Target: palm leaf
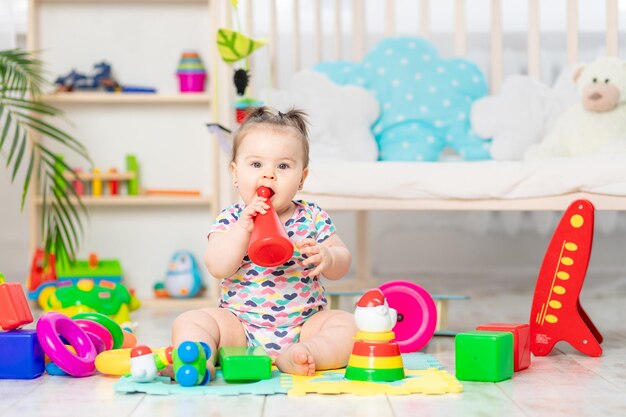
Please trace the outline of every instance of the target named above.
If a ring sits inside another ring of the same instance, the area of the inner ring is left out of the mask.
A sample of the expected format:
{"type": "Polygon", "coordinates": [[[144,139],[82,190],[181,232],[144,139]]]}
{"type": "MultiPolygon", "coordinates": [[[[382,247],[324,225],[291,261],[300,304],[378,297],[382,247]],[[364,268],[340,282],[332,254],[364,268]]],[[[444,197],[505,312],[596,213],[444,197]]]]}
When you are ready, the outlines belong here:
{"type": "Polygon", "coordinates": [[[36,192],[42,199],[40,226],[43,246],[46,252],[55,252],[57,257],[74,259],[83,231],[82,218],[86,213],[86,208],[63,173],[71,171],[70,167],[57,156],[45,143],[55,143],[66,152],[73,153],[91,164],[87,150],[81,142],[53,124],[52,120],[63,115],[60,110],[41,101],[41,94],[49,83],[45,80],[42,62],[32,57],[28,52],[18,49],[0,50],[0,154],[5,157],[7,168],[10,172],[13,183],[25,162],[27,166],[22,186],[22,210],[32,181],[35,177],[37,185],[36,192]],[[40,135],[42,140],[29,143],[29,135],[34,133],[40,135]]]}
{"type": "Polygon", "coordinates": [[[238,32],[233,31],[229,29],[219,28],[217,36],[217,44],[220,55],[225,62],[230,64],[246,58],[252,54],[251,53],[267,44],[267,39],[252,39],[238,32]]]}

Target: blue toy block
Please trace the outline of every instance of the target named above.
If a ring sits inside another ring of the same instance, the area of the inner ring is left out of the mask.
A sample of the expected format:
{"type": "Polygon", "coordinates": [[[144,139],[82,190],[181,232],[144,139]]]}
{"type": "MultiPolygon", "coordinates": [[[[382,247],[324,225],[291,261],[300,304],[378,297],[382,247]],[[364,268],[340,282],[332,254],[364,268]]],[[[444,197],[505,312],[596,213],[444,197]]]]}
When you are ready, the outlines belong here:
{"type": "Polygon", "coordinates": [[[0,332],[0,379],[32,379],[41,376],[44,371],[44,353],[37,338],[36,330],[15,330],[7,332],[0,332]]]}

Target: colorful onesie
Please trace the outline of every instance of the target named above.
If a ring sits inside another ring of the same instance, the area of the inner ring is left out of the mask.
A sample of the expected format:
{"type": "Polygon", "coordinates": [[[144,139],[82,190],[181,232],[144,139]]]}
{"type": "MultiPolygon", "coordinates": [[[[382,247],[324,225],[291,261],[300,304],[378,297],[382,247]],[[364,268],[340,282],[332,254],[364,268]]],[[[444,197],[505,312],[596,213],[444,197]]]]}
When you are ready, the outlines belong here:
{"type": "MultiPolygon", "coordinates": [[[[237,316],[244,326],[249,346],[262,346],[273,357],[279,356],[281,350],[299,341],[302,324],[315,313],[323,309],[327,302],[319,277],[303,276],[304,269],[314,269],[313,265],[302,265],[307,255],[302,255],[294,245],[294,253],[291,259],[283,265],[275,267],[263,267],[252,263],[247,255],[243,259],[240,267],[231,277],[223,279],[221,283],[222,295],[220,301],[220,307],[230,310],[237,316]]],[[[290,239],[295,243],[307,238],[312,238],[320,244],[335,232],[335,226],[327,213],[314,203],[298,200],[293,215],[284,225],[290,239]]],[[[241,204],[235,204],[222,211],[216,219],[209,233],[222,232],[235,225],[245,206],[241,204]]]]}

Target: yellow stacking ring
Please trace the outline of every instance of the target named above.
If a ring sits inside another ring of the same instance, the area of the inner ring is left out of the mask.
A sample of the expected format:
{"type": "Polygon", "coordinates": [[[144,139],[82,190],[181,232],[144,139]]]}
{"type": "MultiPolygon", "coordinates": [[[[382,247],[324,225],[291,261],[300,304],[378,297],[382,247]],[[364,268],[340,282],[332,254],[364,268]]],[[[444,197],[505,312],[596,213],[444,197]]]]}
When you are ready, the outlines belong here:
{"type": "MultiPolygon", "coordinates": [[[[118,349],[101,352],[96,358],[95,363],[95,367],[101,374],[121,376],[130,372],[130,356],[131,348],[124,349],[118,349]]],[[[159,357],[163,363],[168,363],[165,353],[165,348],[152,349],[159,357]]]]}
{"type": "Polygon", "coordinates": [[[352,339],[358,340],[371,341],[382,342],[386,342],[394,339],[395,335],[393,331],[385,332],[370,332],[358,331],[356,336],[352,339]]]}

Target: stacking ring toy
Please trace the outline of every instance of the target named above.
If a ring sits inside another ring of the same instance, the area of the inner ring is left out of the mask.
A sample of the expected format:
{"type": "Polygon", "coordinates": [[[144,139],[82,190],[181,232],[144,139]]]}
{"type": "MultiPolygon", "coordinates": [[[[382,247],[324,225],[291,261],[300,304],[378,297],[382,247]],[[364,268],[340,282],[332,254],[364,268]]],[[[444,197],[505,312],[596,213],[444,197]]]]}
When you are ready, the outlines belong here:
{"type": "Polygon", "coordinates": [[[123,349],[118,349],[101,352],[97,357],[95,361],[95,366],[98,371],[103,374],[108,375],[122,376],[123,375],[130,372],[130,348],[125,348],[123,349]]]}
{"type": "Polygon", "coordinates": [[[102,325],[94,321],[82,319],[77,319],[73,321],[89,335],[91,334],[102,341],[99,344],[103,345],[100,350],[96,345],[96,349],[99,353],[102,351],[111,350],[113,347],[113,338],[110,332],[102,325]]]}
{"type": "Polygon", "coordinates": [[[50,312],[43,315],[38,321],[36,327],[37,337],[43,350],[50,358],[55,363],[64,371],[72,376],[81,377],[88,376],[94,373],[95,367],[96,350],[93,344],[85,332],[75,323],[69,318],[62,314],[54,312],[50,312]],[[74,354],[67,349],[61,339],[62,336],[75,350],[77,354],[74,354]]]}
{"type": "MultiPolygon", "coordinates": [[[[95,361],[95,366],[98,371],[103,374],[108,375],[122,376],[130,372],[130,356],[131,348],[119,349],[106,351],[99,354],[98,355],[95,361]]],[[[152,349],[159,357],[163,363],[169,363],[166,358],[165,348],[159,348],[157,349],[152,349]]]]}
{"type": "Polygon", "coordinates": [[[107,316],[103,314],[95,312],[83,312],[72,316],[72,319],[80,319],[89,320],[97,323],[103,326],[108,330],[111,335],[113,339],[113,349],[118,349],[122,347],[124,342],[124,336],[121,328],[114,320],[107,316]]]}
{"type": "Polygon", "coordinates": [[[431,339],[434,334],[437,322],[437,313],[435,303],[431,295],[424,289],[415,283],[407,281],[392,281],[384,284],[379,287],[387,299],[389,307],[396,309],[398,314],[398,319],[393,331],[396,336],[395,340],[402,353],[416,352],[423,348],[431,339]]]}

